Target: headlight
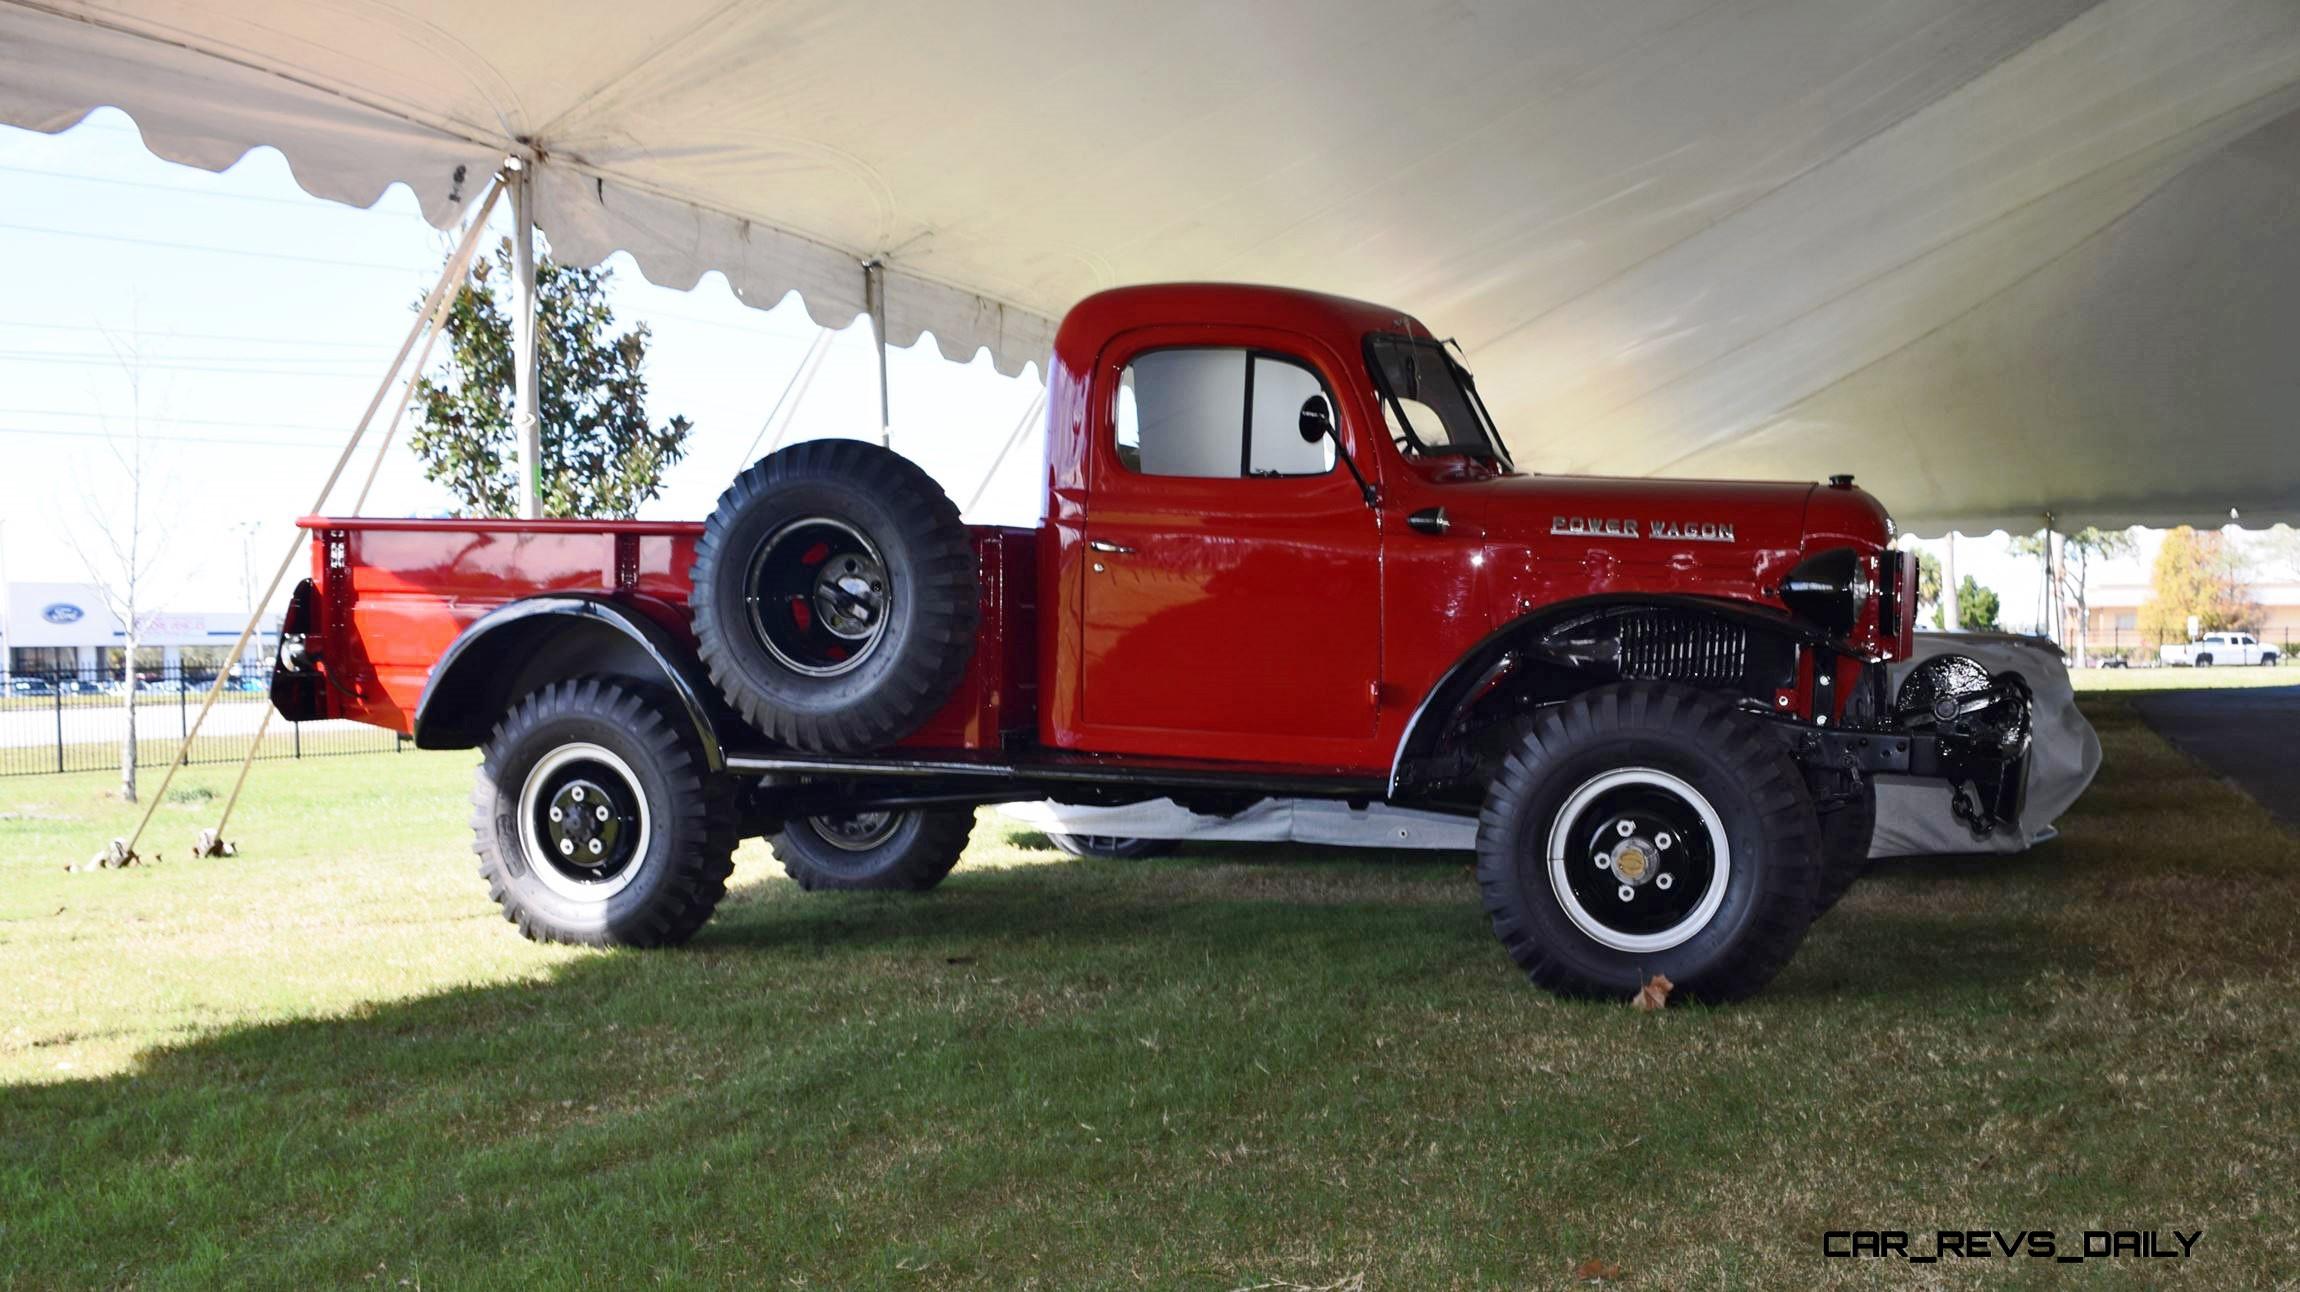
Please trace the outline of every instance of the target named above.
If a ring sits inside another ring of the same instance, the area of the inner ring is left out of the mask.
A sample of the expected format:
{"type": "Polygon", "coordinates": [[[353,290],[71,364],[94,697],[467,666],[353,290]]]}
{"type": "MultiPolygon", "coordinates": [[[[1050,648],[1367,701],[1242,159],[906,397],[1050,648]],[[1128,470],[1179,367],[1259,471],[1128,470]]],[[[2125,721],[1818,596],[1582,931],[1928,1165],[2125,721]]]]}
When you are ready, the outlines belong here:
{"type": "Polygon", "coordinates": [[[1781,600],[1795,613],[1841,635],[1850,632],[1859,621],[1864,604],[1876,591],[1867,575],[1862,555],[1852,547],[1826,549],[1803,560],[1785,578],[1780,589],[1781,600]]]}

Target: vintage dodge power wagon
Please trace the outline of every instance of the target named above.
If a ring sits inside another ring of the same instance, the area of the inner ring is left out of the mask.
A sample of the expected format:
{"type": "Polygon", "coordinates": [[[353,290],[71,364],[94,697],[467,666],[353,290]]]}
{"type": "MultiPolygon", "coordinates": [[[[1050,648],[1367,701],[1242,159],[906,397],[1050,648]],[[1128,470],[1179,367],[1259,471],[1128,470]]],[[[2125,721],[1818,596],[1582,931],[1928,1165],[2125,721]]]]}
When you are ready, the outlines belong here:
{"type": "Polygon", "coordinates": [[[960,858],[977,805],[1023,797],[1110,804],[1163,796],[1215,813],[1271,794],[1388,801],[1478,817],[1478,880],[1497,935],[1535,984],[1570,994],[1626,994],[1657,973],[1695,999],[1736,999],[1764,985],[1864,865],[1878,774],[1935,777],[1976,834],[2017,820],[2029,734],[2028,688],[1958,656],[1931,662],[1888,696],[1882,663],[1910,649],[1914,571],[1883,508],[1842,475],[1824,485],[1553,477],[1519,470],[1462,363],[1420,322],[1393,309],[1300,291],[1191,283],[1110,290],[1079,303],[1060,325],[1048,373],[1046,511],[1038,529],[970,527],[927,474],[876,444],[801,442],[737,477],[706,522],[307,518],[315,563],[288,610],[272,697],[289,719],[350,718],[407,733],[423,748],[484,750],[474,802],[479,867],[507,916],[530,937],[631,946],[681,943],[721,900],[738,838],[762,834],[805,888],[933,888],[960,858]]]}

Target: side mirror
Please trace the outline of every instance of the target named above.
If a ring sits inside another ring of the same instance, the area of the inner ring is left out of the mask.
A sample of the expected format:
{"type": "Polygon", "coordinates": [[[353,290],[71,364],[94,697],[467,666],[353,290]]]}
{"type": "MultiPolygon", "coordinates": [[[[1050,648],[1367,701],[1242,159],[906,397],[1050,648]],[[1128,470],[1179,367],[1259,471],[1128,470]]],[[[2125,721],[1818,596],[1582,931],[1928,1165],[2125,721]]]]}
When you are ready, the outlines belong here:
{"type": "Polygon", "coordinates": [[[1298,422],[1299,432],[1305,443],[1314,444],[1325,438],[1335,438],[1338,442],[1333,411],[1325,395],[1321,393],[1310,396],[1301,407],[1298,422]]]}

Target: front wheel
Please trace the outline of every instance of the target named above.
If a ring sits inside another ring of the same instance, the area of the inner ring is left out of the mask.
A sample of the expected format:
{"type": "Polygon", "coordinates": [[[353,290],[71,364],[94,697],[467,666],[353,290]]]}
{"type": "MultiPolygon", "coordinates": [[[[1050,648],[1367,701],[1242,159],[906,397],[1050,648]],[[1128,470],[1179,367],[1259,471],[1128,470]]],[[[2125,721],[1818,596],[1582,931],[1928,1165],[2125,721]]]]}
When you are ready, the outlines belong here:
{"type": "Polygon", "coordinates": [[[971,809],[875,811],[794,818],[771,839],[772,851],[794,881],[805,890],[928,890],[937,886],[955,866],[968,842],[974,819],[971,809]]]}
{"type": "Polygon", "coordinates": [[[1496,935],[1534,984],[1565,995],[1626,998],[1653,974],[1665,975],[1686,998],[1719,1002],[1753,995],[1786,963],[1814,918],[1820,863],[1819,829],[1812,800],[1797,765],[1761,725],[1711,694],[1672,684],[1634,682],[1590,692],[1540,713],[1512,741],[1480,815],[1477,872],[1496,935]]]}
{"type": "Polygon", "coordinates": [[[487,742],[474,796],[475,847],[483,876],[506,917],[531,939],[594,945],[659,946],[685,942],[708,920],[725,891],[735,843],[733,800],[725,779],[710,772],[691,728],[670,720],[668,699],[609,678],[584,678],[552,684],[527,696],[512,709],[487,742]]]}

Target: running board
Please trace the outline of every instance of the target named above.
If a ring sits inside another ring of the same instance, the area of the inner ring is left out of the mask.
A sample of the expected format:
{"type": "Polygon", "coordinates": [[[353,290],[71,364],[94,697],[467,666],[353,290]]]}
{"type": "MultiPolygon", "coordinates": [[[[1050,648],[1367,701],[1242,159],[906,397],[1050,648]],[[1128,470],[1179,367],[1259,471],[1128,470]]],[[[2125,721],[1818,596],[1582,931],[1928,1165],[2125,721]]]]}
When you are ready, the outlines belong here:
{"type": "Polygon", "coordinates": [[[1036,786],[1078,784],[1130,789],[1247,791],[1266,796],[1381,800],[1388,788],[1385,776],[1340,769],[1065,753],[1045,753],[1023,758],[944,751],[853,756],[774,751],[727,754],[726,770],[746,774],[853,779],[942,780],[1036,786]]]}

